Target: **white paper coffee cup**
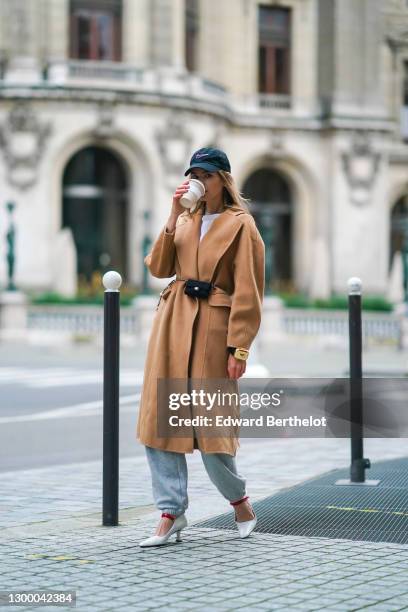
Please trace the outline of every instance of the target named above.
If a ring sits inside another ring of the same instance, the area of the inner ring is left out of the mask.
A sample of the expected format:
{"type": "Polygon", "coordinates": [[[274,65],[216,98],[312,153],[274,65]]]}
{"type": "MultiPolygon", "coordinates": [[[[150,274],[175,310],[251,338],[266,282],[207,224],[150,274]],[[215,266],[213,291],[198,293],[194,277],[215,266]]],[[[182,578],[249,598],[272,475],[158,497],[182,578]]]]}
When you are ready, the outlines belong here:
{"type": "Polygon", "coordinates": [[[180,200],[180,204],[184,207],[188,209],[194,208],[200,198],[204,196],[205,192],[205,188],[204,184],[200,181],[196,179],[190,179],[189,184],[189,190],[181,196],[180,200]]]}

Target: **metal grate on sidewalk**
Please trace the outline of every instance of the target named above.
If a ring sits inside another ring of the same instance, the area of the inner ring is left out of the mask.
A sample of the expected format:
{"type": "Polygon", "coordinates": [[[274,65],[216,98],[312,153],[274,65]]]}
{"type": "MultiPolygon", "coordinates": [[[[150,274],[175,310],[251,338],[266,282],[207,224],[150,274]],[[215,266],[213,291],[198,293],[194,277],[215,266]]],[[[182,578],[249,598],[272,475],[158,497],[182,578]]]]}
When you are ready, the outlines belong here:
{"type": "MultiPolygon", "coordinates": [[[[343,485],[335,485],[336,480],[349,478],[349,468],[333,471],[271,496],[252,504],[258,518],[255,532],[376,542],[408,544],[408,457],[376,463],[366,470],[366,479],[377,479],[381,481],[377,486],[343,485]]],[[[233,511],[194,524],[194,527],[205,527],[236,530],[233,511]]]]}

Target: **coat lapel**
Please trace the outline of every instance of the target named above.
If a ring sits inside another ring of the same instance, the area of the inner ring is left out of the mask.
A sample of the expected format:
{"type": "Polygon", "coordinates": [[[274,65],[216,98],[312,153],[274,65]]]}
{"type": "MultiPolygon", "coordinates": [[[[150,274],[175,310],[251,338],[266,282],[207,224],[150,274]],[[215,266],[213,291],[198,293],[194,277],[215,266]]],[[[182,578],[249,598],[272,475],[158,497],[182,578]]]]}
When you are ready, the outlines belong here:
{"type": "Polygon", "coordinates": [[[236,205],[224,210],[222,214],[213,221],[208,231],[200,242],[201,225],[203,212],[202,208],[192,215],[192,218],[185,217],[185,221],[180,226],[176,241],[177,253],[182,273],[184,278],[194,278],[206,281],[211,281],[217,263],[230,245],[242,224],[240,217],[244,210],[236,205]]]}

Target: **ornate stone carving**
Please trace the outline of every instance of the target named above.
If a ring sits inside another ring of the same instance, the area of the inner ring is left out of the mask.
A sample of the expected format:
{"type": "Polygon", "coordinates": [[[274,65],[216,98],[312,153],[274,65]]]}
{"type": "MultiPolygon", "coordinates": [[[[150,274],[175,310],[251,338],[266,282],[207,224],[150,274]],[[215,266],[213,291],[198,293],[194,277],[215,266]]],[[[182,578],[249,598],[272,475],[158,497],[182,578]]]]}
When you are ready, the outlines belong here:
{"type": "Polygon", "coordinates": [[[391,48],[396,49],[406,47],[408,47],[408,29],[406,25],[404,30],[396,31],[391,34],[387,35],[387,41],[391,48]]]}
{"type": "Polygon", "coordinates": [[[284,147],[284,131],[280,130],[271,129],[269,136],[269,146],[268,150],[270,154],[274,157],[281,157],[283,153],[284,147]]]}
{"type": "MultiPolygon", "coordinates": [[[[391,48],[396,49],[408,46],[408,17],[405,7],[399,6],[401,7],[395,7],[393,11],[389,13],[387,12],[384,22],[384,36],[391,48]]],[[[390,10],[393,7],[389,7],[390,10]]]]}
{"type": "Polygon", "coordinates": [[[214,125],[214,131],[212,139],[213,146],[217,148],[222,148],[220,144],[223,140],[227,134],[227,131],[225,123],[221,122],[216,122],[214,125]]]}
{"type": "Polygon", "coordinates": [[[351,199],[354,204],[359,205],[365,204],[368,200],[374,185],[381,158],[381,152],[374,151],[367,132],[360,131],[354,133],[351,144],[350,150],[343,152],[341,156],[342,158],[343,168],[350,187],[351,199]]]}
{"type": "Polygon", "coordinates": [[[0,126],[0,148],[4,156],[7,168],[7,178],[10,184],[21,190],[26,190],[35,184],[38,174],[38,165],[44,153],[45,143],[51,132],[51,122],[40,121],[27,101],[17,102],[11,110],[7,119],[0,126]]]}
{"type": "Polygon", "coordinates": [[[103,101],[98,104],[98,115],[97,124],[94,130],[94,133],[97,138],[109,138],[113,136],[116,130],[114,123],[114,107],[115,105],[107,101],[103,101]]]}
{"type": "Polygon", "coordinates": [[[161,159],[165,176],[169,178],[169,188],[174,189],[172,177],[175,175],[183,176],[185,170],[185,166],[188,162],[191,156],[191,148],[193,140],[191,133],[187,128],[188,121],[183,119],[183,116],[178,113],[171,113],[164,128],[156,131],[155,135],[158,145],[161,159]]]}

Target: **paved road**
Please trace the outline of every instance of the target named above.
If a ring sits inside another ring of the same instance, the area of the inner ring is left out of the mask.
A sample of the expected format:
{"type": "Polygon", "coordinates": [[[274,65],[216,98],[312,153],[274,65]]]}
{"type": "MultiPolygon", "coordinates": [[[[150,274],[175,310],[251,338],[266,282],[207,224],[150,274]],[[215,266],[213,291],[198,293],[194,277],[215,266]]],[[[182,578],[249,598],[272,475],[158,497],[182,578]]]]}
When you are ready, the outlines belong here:
{"type": "MultiPolygon", "coordinates": [[[[103,394],[101,369],[53,366],[48,367],[29,366],[0,367],[0,392],[2,397],[0,419],[0,471],[99,459],[102,452],[102,402],[103,394]]],[[[129,456],[140,453],[140,446],[135,443],[134,432],[143,372],[137,370],[122,369],[120,380],[120,408],[121,456],[129,456]]]]}

